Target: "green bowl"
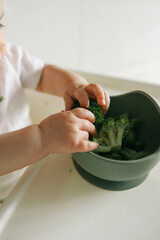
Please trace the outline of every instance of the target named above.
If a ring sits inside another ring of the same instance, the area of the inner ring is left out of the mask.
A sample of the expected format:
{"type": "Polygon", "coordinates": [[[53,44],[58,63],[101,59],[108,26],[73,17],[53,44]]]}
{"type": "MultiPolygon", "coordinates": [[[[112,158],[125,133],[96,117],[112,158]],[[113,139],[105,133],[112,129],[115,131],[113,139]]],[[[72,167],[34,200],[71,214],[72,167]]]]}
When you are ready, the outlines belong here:
{"type": "Polygon", "coordinates": [[[140,119],[142,123],[140,129],[137,130],[137,136],[140,141],[145,139],[146,146],[144,150],[149,153],[149,155],[141,159],[125,161],[126,160],[115,160],[100,156],[92,152],[78,153],[73,153],[72,155],[74,164],[77,170],[82,177],[91,183],[97,186],[105,189],[114,190],[124,190],[132,188],[137,186],[145,180],[149,173],[155,166],[158,162],[160,158],[160,108],[156,102],[151,96],[146,93],[142,91],[133,91],[128,93],[116,96],[111,96],[111,103],[107,115],[115,117],[122,113],[126,112],[130,113],[131,117],[136,117],[140,119]]]}

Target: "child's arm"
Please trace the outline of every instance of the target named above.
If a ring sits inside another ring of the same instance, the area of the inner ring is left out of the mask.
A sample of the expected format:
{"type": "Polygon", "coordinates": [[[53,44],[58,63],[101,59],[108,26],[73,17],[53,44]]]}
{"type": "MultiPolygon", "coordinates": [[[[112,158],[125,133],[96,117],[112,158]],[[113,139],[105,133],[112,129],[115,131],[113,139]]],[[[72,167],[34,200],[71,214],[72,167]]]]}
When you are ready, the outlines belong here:
{"type": "Polygon", "coordinates": [[[91,151],[97,147],[97,143],[88,141],[89,134],[96,136],[96,131],[95,127],[92,123],[94,122],[94,116],[89,110],[78,108],[70,111],[66,111],[52,115],[45,119],[38,125],[32,125],[19,130],[4,134],[0,134],[0,175],[6,174],[13,171],[21,168],[31,164],[43,158],[49,154],[54,153],[65,153],[80,152],[91,151]]]}
{"type": "Polygon", "coordinates": [[[6,174],[15,170],[19,169],[37,161],[45,156],[43,152],[44,148],[41,148],[41,139],[39,127],[38,125],[31,125],[31,126],[15,131],[3,134],[0,135],[0,156],[1,154],[0,161],[0,175],[6,174]]]}
{"type": "Polygon", "coordinates": [[[52,153],[63,153],[84,152],[91,151],[97,148],[97,143],[88,141],[89,134],[95,136],[96,132],[95,126],[92,124],[94,121],[94,115],[88,110],[81,108],[70,110],[75,100],[78,99],[82,107],[87,107],[89,103],[89,97],[96,98],[98,102],[102,107],[103,111],[106,112],[109,105],[109,97],[106,91],[102,87],[97,84],[90,84],[81,76],[75,73],[67,71],[51,65],[46,65],[45,67],[37,89],[41,91],[64,97],[66,111],[52,115],[45,119],[38,125],[34,125],[12,132],[0,135],[0,175],[6,174],[10,172],[26,166],[39,160],[52,153]]]}
{"type": "Polygon", "coordinates": [[[104,113],[106,112],[109,106],[110,101],[109,96],[105,90],[98,84],[92,84],[94,83],[89,84],[82,76],[73,72],[65,70],[55,66],[51,65],[46,65],[44,68],[37,90],[49,93],[63,97],[65,102],[65,108],[66,110],[70,110],[74,103],[75,99],[79,100],[80,103],[82,107],[88,107],[89,103],[89,97],[94,98],[96,98],[98,102],[102,107],[104,113]]]}

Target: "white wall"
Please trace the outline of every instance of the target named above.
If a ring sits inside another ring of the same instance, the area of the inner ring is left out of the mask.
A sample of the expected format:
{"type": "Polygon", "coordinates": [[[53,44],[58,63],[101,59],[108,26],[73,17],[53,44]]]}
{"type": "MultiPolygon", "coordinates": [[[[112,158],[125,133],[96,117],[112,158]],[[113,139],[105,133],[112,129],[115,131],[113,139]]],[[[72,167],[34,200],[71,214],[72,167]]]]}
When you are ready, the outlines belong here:
{"type": "Polygon", "coordinates": [[[113,75],[137,80],[150,81],[160,85],[160,0],[64,0],[47,0],[43,1],[37,0],[4,0],[4,7],[5,15],[4,24],[6,23],[5,31],[9,41],[15,42],[25,47],[32,54],[44,59],[47,62],[59,65],[68,68],[108,75],[113,75]]]}

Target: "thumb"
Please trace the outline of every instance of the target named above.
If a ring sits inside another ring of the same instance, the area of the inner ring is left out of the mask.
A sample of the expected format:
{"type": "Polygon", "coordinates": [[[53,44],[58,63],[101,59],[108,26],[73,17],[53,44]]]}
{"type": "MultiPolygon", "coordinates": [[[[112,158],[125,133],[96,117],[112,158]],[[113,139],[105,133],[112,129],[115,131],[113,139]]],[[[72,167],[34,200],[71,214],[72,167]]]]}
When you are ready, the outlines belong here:
{"type": "Polygon", "coordinates": [[[74,104],[74,100],[70,95],[66,93],[64,96],[65,108],[66,111],[71,110],[71,109],[74,104]]]}

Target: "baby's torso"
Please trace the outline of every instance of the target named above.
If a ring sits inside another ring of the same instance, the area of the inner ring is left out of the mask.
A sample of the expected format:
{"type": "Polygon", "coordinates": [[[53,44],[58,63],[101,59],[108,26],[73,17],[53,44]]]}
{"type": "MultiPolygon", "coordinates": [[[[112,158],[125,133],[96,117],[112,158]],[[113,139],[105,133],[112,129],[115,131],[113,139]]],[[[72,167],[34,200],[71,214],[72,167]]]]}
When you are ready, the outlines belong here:
{"type": "Polygon", "coordinates": [[[0,134],[16,130],[20,128],[22,128],[31,123],[29,113],[29,107],[25,94],[24,90],[21,83],[19,73],[13,67],[7,58],[6,56],[0,63],[0,134]]]}

